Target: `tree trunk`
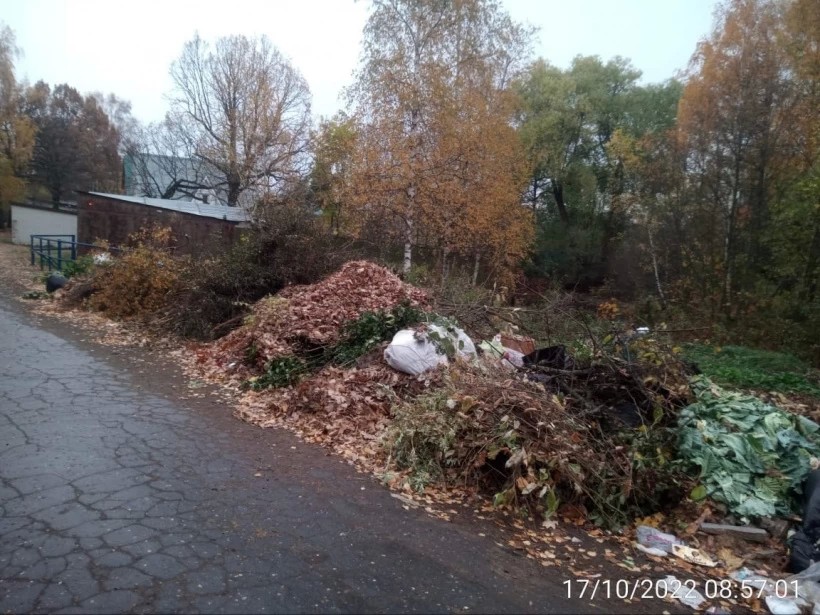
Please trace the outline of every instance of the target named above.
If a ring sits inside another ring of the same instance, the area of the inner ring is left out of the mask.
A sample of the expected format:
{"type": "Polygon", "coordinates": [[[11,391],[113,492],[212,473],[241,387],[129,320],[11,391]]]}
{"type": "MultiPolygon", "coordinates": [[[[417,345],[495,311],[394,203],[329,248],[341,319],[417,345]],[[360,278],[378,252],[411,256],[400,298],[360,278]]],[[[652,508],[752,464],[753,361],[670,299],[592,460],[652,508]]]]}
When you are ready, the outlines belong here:
{"type": "Polygon", "coordinates": [[[531,185],[530,201],[533,212],[535,214],[537,213],[538,203],[538,176],[533,173],[531,185]]]}
{"type": "Polygon", "coordinates": [[[569,219],[568,214],[564,200],[563,187],[562,183],[558,180],[553,178],[550,181],[554,198],[559,216],[563,223],[567,226],[569,225],[569,219]]]}
{"type": "Polygon", "coordinates": [[[480,267],[480,261],[481,255],[479,251],[475,251],[474,264],[472,278],[472,285],[475,286],[477,285],[480,267]]]}
{"type": "Polygon", "coordinates": [[[801,300],[809,303],[813,303],[816,296],[818,285],[818,268],[820,268],[820,222],[815,224],[812,241],[808,253],[808,258],[804,272],[803,281],[803,289],[800,294],[801,300]]]}
{"type": "Polygon", "coordinates": [[[237,206],[240,193],[241,178],[238,169],[238,139],[237,135],[238,129],[236,114],[237,110],[235,100],[230,109],[226,109],[228,122],[229,136],[229,152],[227,181],[228,185],[228,206],[233,207],[237,206]]]}
{"type": "Polygon", "coordinates": [[[410,272],[412,265],[413,232],[414,225],[412,215],[405,220],[405,239],[404,248],[403,271],[404,275],[410,272]]]}
{"type": "Polygon", "coordinates": [[[236,207],[238,204],[238,200],[241,193],[240,186],[240,182],[231,178],[228,182],[228,206],[232,207],[236,207]]]}
{"type": "Polygon", "coordinates": [[[449,252],[447,247],[443,247],[441,253],[441,280],[443,285],[447,280],[449,273],[449,269],[448,256],[449,252]]]}
{"type": "Polygon", "coordinates": [[[653,234],[651,227],[649,224],[647,226],[651,257],[655,282],[662,308],[666,311],[667,305],[666,299],[660,279],[658,263],[653,234]]]}
{"type": "Polygon", "coordinates": [[[731,201],[726,227],[726,232],[724,242],[724,276],[721,303],[725,316],[730,319],[732,318],[735,267],[736,237],[736,221],[739,198],[741,164],[739,154],[735,159],[731,201]]]}

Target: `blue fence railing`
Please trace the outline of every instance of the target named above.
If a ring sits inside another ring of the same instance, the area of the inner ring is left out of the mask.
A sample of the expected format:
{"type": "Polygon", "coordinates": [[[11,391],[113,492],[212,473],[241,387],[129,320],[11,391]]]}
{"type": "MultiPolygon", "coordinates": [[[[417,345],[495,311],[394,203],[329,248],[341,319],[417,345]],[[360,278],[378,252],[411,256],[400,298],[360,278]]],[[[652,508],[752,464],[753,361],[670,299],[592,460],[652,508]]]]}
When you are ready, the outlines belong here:
{"type": "MultiPolygon", "coordinates": [[[[50,270],[57,270],[62,271],[64,265],[68,262],[75,261],[79,255],[95,250],[103,250],[98,246],[92,244],[77,242],[75,235],[30,235],[30,252],[31,264],[35,265],[38,261],[41,270],[47,266],[50,270]]],[[[118,252],[118,248],[109,248],[105,251],[118,252]]]]}

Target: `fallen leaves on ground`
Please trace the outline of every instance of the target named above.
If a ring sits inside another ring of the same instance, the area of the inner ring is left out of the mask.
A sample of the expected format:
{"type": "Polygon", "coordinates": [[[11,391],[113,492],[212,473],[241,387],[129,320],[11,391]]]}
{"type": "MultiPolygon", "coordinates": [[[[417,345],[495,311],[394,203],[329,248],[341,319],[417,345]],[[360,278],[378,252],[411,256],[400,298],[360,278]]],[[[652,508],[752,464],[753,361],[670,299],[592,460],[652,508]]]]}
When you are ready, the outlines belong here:
{"type": "MultiPolygon", "coordinates": [[[[553,517],[540,524],[515,517],[509,510],[495,508],[489,499],[470,488],[454,486],[446,489],[430,486],[420,493],[410,488],[406,473],[390,470],[381,441],[390,424],[389,408],[395,399],[416,394],[436,384],[434,375],[425,379],[401,375],[380,363],[381,347],[350,369],[327,366],[295,387],[257,392],[241,390],[231,363],[241,362],[251,341],[258,343],[267,357],[289,350],[293,342],[327,344],[344,322],[367,310],[388,308],[405,299],[424,304],[425,296],[380,267],[361,262],[348,264],[345,269],[316,286],[290,288],[277,299],[260,301],[246,326],[210,347],[168,339],[161,341],[134,323],[113,323],[99,315],[78,310],[60,312],[51,301],[35,302],[39,313],[61,319],[87,332],[94,341],[110,346],[167,349],[192,380],[184,387],[191,396],[200,396],[201,381],[219,382],[237,417],[262,427],[281,427],[335,452],[362,472],[376,475],[406,510],[420,510],[444,520],[473,519],[479,522],[477,535],[524,554],[548,568],[561,568],[584,579],[661,578],[668,574],[701,581],[727,578],[727,573],[743,564],[777,577],[786,551],[777,541],[751,547],[746,543],[727,544],[725,537],[702,536],[693,522],[688,526],[673,515],[655,515],[640,522],[676,532],[690,544],[722,559],[722,568],[709,571],[676,559],[652,557],[634,549],[634,529],[611,533],[592,526],[580,506],[562,506],[553,517]]],[[[738,609],[736,600],[713,601],[708,604],[738,609]]],[[[0,264],[12,252],[0,244],[0,264]]],[[[763,605],[746,602],[741,606],[758,611],[763,605]]],[[[681,518],[690,520],[698,514],[687,509],[681,518]]],[[[701,508],[700,522],[712,513],[701,508]]],[[[25,251],[14,249],[17,259],[25,251]]],[[[14,268],[3,268],[3,277],[14,268]]]]}

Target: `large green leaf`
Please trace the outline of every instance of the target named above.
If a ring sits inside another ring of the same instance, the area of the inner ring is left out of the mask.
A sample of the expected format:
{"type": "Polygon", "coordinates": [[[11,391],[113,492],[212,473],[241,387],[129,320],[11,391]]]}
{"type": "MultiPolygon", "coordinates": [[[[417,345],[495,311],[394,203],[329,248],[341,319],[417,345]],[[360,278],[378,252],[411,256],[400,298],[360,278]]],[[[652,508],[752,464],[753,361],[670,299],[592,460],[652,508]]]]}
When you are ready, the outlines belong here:
{"type": "MultiPolygon", "coordinates": [[[[705,378],[697,377],[691,382],[698,401],[684,409],[679,416],[679,456],[700,471],[701,484],[710,497],[727,505],[732,512],[744,517],[769,516],[799,511],[798,495],[802,484],[810,470],[810,459],[820,451],[820,426],[806,418],[793,415],[752,396],[720,389],[705,378]]],[[[696,489],[692,496],[703,493],[696,489]]]]}

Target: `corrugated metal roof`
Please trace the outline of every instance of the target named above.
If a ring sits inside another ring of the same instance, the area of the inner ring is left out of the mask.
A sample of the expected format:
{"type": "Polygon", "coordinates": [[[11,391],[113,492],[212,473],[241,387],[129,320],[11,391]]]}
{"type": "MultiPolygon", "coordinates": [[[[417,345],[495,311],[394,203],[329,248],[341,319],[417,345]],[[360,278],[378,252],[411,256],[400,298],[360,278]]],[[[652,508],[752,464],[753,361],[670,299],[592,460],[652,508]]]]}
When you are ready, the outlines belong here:
{"type": "Polygon", "coordinates": [[[252,219],[247,211],[238,207],[231,207],[215,204],[206,204],[201,202],[173,200],[93,192],[87,192],[86,194],[103,198],[144,205],[206,217],[234,222],[248,222],[252,219]]]}

